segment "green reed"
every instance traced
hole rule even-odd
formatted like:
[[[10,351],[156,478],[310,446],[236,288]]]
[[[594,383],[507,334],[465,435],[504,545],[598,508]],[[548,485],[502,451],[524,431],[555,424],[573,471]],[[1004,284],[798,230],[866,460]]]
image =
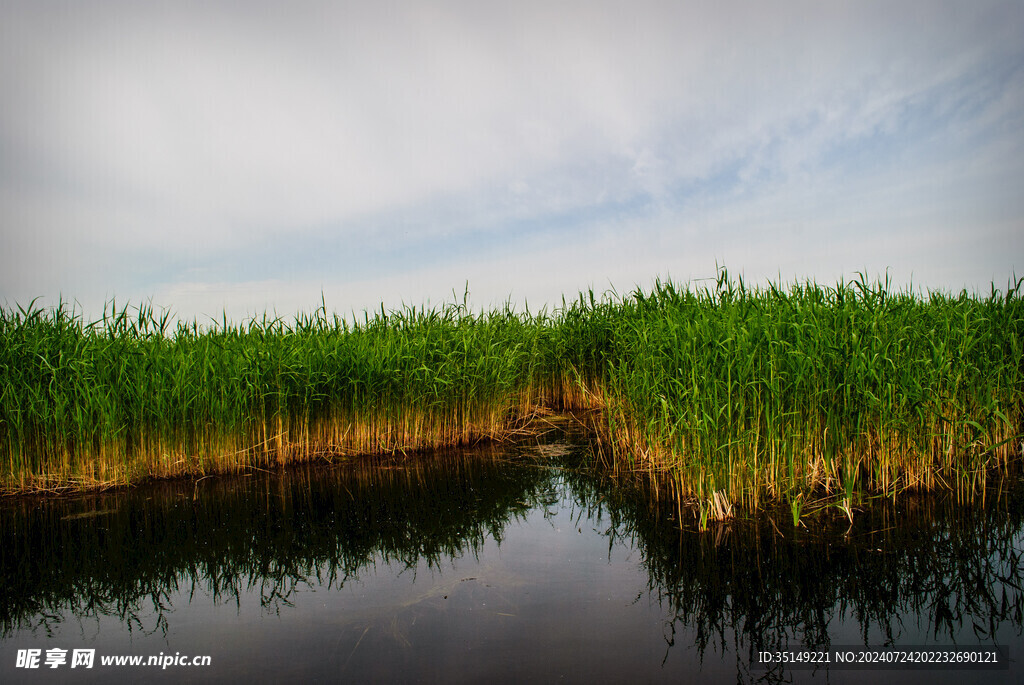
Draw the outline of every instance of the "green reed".
[[[149,308],[109,310],[99,322],[86,323],[63,305],[52,310],[20,309],[0,315],[0,368],[4,390],[0,402],[0,455],[5,489],[57,486],[70,483],[122,483],[142,477],[206,472],[340,454],[394,452],[465,443],[504,435],[551,391],[552,382],[543,378],[536,363],[545,327],[541,317],[519,316],[507,309],[473,317],[462,304],[440,308],[383,312],[353,324],[320,310],[290,322],[266,318],[236,325],[225,322],[208,329],[180,322],[173,330]]]
[[[1024,427],[1024,316],[1018,283],[986,297],[893,291],[888,283],[869,283],[865,277],[829,288],[812,283],[751,289],[722,271],[714,286],[691,289],[660,281],[651,292],[597,298],[589,291],[551,313],[532,315],[505,308],[474,314],[463,304],[375,313],[352,323],[321,309],[288,322],[266,317],[239,324],[170,323],[148,307],[111,309],[89,324],[67,307],[0,310],[0,483],[5,491],[134,481],[149,476],[202,473],[362,453],[392,453],[506,437],[538,408],[602,408],[595,421],[603,447],[618,469],[643,469],[658,475],[661,490],[682,501],[757,504],[762,497],[810,505],[825,495],[847,514],[863,496],[913,489],[954,489],[967,499],[982,491],[986,476],[1019,452]]]
[[[660,282],[649,295],[637,292],[616,307],[605,386],[611,405],[607,411],[610,440],[627,457],[668,473],[678,495],[708,501],[720,490],[755,505],[762,495],[793,501],[814,492],[838,495],[845,511],[862,494],[949,487],[970,498],[983,485],[987,473],[1019,453],[1024,423],[1024,310],[1017,283],[1005,295],[993,290],[988,298],[893,292],[888,283],[870,283],[862,276],[853,283],[824,287],[811,283],[753,291],[722,272],[715,286],[693,291]]]

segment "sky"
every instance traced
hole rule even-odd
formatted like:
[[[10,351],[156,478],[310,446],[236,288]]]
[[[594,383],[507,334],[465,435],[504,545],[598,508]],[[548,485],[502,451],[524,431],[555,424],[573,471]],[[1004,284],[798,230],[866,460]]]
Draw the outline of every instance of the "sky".
[[[989,292],[1024,271],[1024,2],[738,2],[553,1],[193,2],[0,0],[0,306],[52,305],[62,298],[90,318],[111,302],[154,305],[188,321],[293,314],[325,306],[341,315],[460,300],[468,288],[471,307],[551,308],[583,291],[627,293],[660,279],[700,287],[723,266],[750,284],[849,281],[859,272],[917,290]]]

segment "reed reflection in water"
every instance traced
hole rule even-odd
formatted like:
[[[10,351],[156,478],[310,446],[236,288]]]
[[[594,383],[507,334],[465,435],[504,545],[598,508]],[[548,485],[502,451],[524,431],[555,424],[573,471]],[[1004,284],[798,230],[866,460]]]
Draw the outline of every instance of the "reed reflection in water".
[[[482,679],[653,680],[692,676],[724,682],[824,678],[809,671],[760,670],[750,665],[756,650],[859,644],[1010,644],[1011,656],[1021,653],[1024,574],[1021,563],[1024,492],[1012,487],[969,509],[947,500],[905,498],[859,512],[851,529],[825,511],[794,528],[786,512],[731,522],[701,533],[643,489],[596,473],[586,444],[558,443],[290,470],[149,486],[103,495],[52,501],[21,499],[0,503],[0,672],[6,682],[26,675],[13,669],[15,650],[28,647],[95,647],[98,654],[155,654],[162,651],[213,655],[214,666],[189,678],[220,680],[237,676],[449,681]],[[928,679],[962,682],[966,672],[939,672]],[[856,681],[857,673],[831,671],[828,682]],[[886,672],[886,678],[916,680],[921,672]],[[1011,671],[978,674],[990,682],[1016,674]],[[110,677],[99,668],[74,680]]]

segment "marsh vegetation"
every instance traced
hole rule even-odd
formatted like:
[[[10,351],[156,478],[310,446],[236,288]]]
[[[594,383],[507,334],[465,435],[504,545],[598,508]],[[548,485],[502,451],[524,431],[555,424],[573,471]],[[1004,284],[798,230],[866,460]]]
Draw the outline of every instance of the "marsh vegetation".
[[[669,501],[701,507],[705,521],[723,516],[731,507],[758,508],[763,501],[786,504],[798,522],[805,507],[825,504],[849,515],[862,498],[914,490],[945,490],[967,500],[984,495],[986,481],[1020,454],[1024,430],[1024,310],[1018,281],[985,297],[902,291],[863,278],[829,287],[811,283],[750,288],[722,270],[714,284],[684,288],[665,281],[627,296],[583,294],[554,311],[533,314],[506,308],[473,314],[464,303],[369,314],[354,322],[320,309],[289,322],[264,317],[243,323],[176,323],[146,307],[109,309],[101,320],[88,323],[67,306],[0,310],[0,482],[5,493],[102,486],[184,474],[201,475],[302,461],[397,453],[510,438],[540,411],[583,409],[600,440],[599,454],[618,472],[645,474]]]

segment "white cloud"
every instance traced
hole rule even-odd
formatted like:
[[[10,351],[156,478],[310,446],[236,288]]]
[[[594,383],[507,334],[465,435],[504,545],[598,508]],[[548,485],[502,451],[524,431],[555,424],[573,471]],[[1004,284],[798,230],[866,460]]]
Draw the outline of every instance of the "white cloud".
[[[417,273],[473,275],[493,243],[530,224],[571,231],[568,242],[626,230],[628,245],[590,250],[569,278],[546,277],[551,287],[650,272],[662,265],[643,246],[672,243],[675,227],[699,228],[752,245],[790,218],[824,240],[845,245],[849,232],[893,225],[896,219],[951,216],[990,221],[978,230],[1004,231],[1022,167],[1007,151],[1021,149],[1023,10],[1013,3],[797,3],[777,4],[640,2],[520,3],[115,3],[59,4],[25,1],[0,8],[0,38],[8,57],[0,61],[0,192],[2,296],[19,299],[56,290],[166,297],[181,311],[185,302],[240,302],[263,281],[251,272],[266,270],[266,302],[288,301],[287,290],[308,298],[309,282],[349,282],[300,258],[329,244],[341,253],[379,256],[451,244],[461,262],[421,264]],[[416,278],[372,282],[365,262],[348,277],[386,294],[391,282],[418,289]],[[941,177],[940,170],[965,184],[943,183],[941,195],[918,185]],[[249,261],[246,274],[216,274],[216,265]],[[536,255],[506,262],[517,270],[552,261]],[[633,271],[614,261],[622,246],[635,252]],[[767,260],[754,250],[728,249],[753,265]],[[718,252],[709,247],[690,252],[711,265]]]

